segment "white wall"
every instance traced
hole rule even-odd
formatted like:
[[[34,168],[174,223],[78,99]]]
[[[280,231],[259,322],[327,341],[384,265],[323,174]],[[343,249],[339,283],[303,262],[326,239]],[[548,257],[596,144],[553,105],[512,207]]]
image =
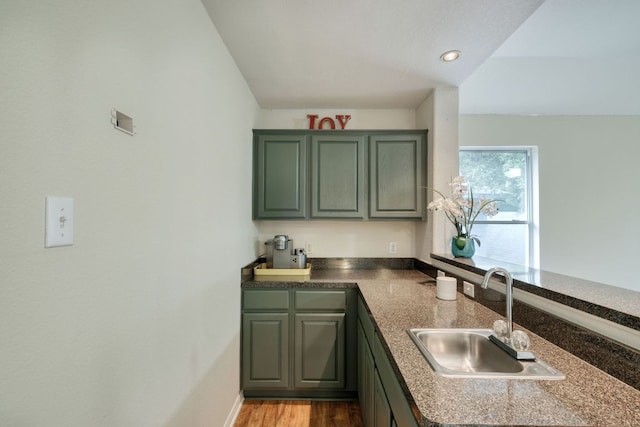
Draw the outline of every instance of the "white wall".
[[[640,202],[638,195],[638,159],[640,155],[640,117],[498,116],[463,116],[460,120],[460,145],[495,146],[539,146],[540,246],[540,263],[541,269],[640,291],[635,264],[637,260],[636,242],[640,241],[640,230],[637,225]]]
[[[448,188],[451,178],[458,175],[458,117],[459,93],[458,88],[436,88],[430,96],[420,105],[416,111],[417,120],[420,126],[430,129],[429,138],[428,157],[429,169],[427,183],[427,201],[433,200],[433,189],[441,190]],[[415,254],[417,258],[429,261],[431,253],[451,254],[450,243],[451,238],[455,233],[455,229],[445,216],[439,213],[428,212],[428,222],[418,225],[417,230],[418,239]]]
[[[104,2],[3,0],[0,4],[0,177],[0,426],[223,426],[239,391],[240,268],[255,258],[256,230],[251,220],[251,134],[258,107],[199,0],[116,0]],[[75,198],[75,245],[68,247],[44,249],[44,200],[48,194]],[[138,133],[133,137],[112,128],[109,111],[115,107],[134,118]]]
[[[304,247],[306,243],[311,243],[312,251],[309,257],[414,257],[416,242],[416,221],[256,221],[259,232],[258,251],[264,251],[263,243],[277,234],[286,234],[294,240],[294,247]],[[347,114],[352,116],[345,129],[416,129],[416,114],[414,109],[362,110],[337,109],[333,110],[262,110],[260,113],[256,128],[265,129],[308,129],[309,125],[307,114],[316,114],[321,118]],[[389,254],[389,244],[397,241],[397,254]]]

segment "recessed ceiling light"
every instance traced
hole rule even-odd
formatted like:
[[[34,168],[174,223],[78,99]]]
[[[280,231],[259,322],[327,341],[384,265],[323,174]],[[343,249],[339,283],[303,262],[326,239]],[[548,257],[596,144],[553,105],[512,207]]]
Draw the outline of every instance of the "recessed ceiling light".
[[[460,57],[461,53],[461,51],[457,50],[449,50],[451,51],[444,52],[440,57],[441,60],[445,62],[451,62],[456,60]]]

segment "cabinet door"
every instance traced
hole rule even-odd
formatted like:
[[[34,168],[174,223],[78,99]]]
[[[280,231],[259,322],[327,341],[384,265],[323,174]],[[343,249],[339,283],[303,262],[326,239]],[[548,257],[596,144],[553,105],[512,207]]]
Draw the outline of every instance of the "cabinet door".
[[[362,219],[366,216],[365,197],[366,188],[365,183],[365,139],[363,135],[313,135],[311,139],[311,218],[357,218]]]
[[[306,192],[307,144],[305,135],[256,135],[254,145],[255,160],[254,201],[254,215],[255,219],[266,218],[305,218],[307,201]]]
[[[392,415],[398,425],[409,427],[418,427],[418,423],[412,410],[407,400],[402,387],[399,382],[384,349],[378,334],[376,332],[371,348],[374,358],[376,366],[376,371],[383,386],[388,404],[391,408]]]
[[[302,389],[316,388],[321,389],[340,389],[345,387],[345,313],[306,313],[295,315],[295,336],[294,351],[295,371],[294,387]]]
[[[374,370],[375,368],[373,356],[368,343],[363,329],[358,321],[358,391],[359,401],[363,422],[365,427],[370,427],[374,425]]]
[[[289,384],[289,313],[244,313],[243,317],[242,334],[242,381],[244,389],[273,389],[288,388]]]
[[[370,168],[370,183],[369,214],[371,218],[408,218],[425,219],[424,196],[425,136],[421,134],[407,134],[405,135],[371,135],[370,140],[369,162]]]
[[[391,427],[392,419],[392,412],[377,370],[376,369],[374,376],[374,392],[375,420],[373,425],[376,427]]]

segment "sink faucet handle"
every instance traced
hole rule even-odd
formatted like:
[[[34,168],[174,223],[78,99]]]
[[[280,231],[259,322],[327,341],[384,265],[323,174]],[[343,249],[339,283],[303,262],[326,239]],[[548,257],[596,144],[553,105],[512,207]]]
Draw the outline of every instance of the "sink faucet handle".
[[[508,327],[507,323],[503,320],[496,320],[493,324],[493,333],[499,338],[503,340],[508,334]]]
[[[511,346],[517,351],[527,351],[530,346],[530,340],[528,336],[524,331],[518,330],[513,330],[511,338]]]

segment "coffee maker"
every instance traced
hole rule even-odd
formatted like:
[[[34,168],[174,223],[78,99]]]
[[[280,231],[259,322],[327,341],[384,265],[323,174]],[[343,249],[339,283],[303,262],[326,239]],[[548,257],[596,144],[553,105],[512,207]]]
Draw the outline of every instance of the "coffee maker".
[[[293,240],[286,235],[277,235],[272,239],[265,241],[266,249],[267,268],[280,269],[301,269],[306,268],[306,255],[303,248],[297,249],[293,249]]]

